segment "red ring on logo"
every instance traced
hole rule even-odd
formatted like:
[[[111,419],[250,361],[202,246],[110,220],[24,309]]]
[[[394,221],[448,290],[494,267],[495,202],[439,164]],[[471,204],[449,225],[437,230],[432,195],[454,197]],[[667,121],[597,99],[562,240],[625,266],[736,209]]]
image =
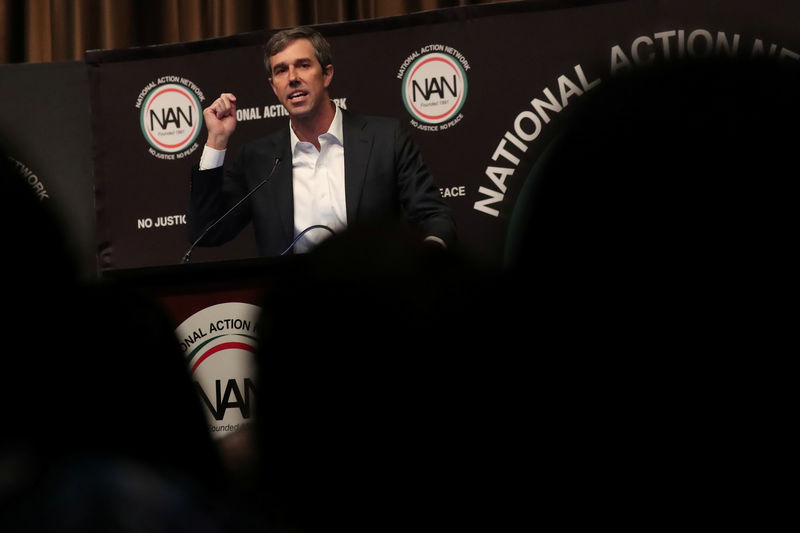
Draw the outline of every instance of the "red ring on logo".
[[[231,349],[238,349],[255,353],[255,349],[251,346],[245,343],[233,342],[228,342],[217,345],[211,348],[200,357],[198,359],[192,367],[190,373],[194,373],[198,366],[210,356],[221,351]]]

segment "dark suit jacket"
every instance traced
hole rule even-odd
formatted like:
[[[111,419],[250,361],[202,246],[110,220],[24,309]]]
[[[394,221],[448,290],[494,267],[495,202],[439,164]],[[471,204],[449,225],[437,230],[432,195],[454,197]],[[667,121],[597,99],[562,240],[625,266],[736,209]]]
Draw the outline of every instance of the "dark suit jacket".
[[[369,223],[372,219],[402,218],[419,228],[423,234],[437,236],[450,245],[455,241],[455,226],[449,209],[444,202],[416,145],[395,119],[361,116],[342,111],[345,160],[345,187],[348,227]],[[259,253],[264,256],[280,255],[294,240],[292,165],[289,129],[286,127],[266,137],[248,142],[227,168],[199,171],[196,166],[192,174],[190,203],[187,221],[190,242],[194,242],[215,221],[240,199],[269,175],[277,157],[280,161],[269,181],[207,234],[198,245],[203,246],[217,246],[231,240],[252,220]]]

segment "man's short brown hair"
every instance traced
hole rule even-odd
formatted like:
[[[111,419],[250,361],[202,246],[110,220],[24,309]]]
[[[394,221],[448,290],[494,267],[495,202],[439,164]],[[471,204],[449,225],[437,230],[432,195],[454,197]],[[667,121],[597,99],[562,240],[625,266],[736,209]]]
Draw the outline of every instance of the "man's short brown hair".
[[[299,39],[306,39],[310,41],[315,50],[315,54],[324,72],[328,65],[332,65],[332,52],[331,47],[327,40],[317,31],[309,27],[297,27],[279,31],[272,36],[264,46],[264,62],[271,79],[272,72],[269,58],[282,51],[291,43]]]

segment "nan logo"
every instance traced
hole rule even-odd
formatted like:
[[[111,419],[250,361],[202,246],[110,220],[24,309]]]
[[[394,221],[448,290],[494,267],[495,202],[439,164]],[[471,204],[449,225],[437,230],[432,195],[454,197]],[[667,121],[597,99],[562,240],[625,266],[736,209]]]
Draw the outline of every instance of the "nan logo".
[[[452,47],[440,44],[434,44],[425,46],[409,55],[401,66],[397,77],[402,80],[402,96],[404,104],[412,118],[410,123],[418,129],[426,131],[441,131],[453,126],[463,118],[461,111],[466,100],[468,85],[466,72],[470,67],[463,55]]]
[[[136,106],[139,110],[139,119],[142,132],[150,147],[149,151],[152,155],[161,159],[180,159],[194,152],[198,147],[196,140],[202,127],[202,112],[201,103],[205,98],[197,86],[188,79],[177,76],[164,76],[148,84],[140,93]]]
[[[234,432],[251,421],[254,415],[256,389],[256,355],[258,347],[258,324],[261,308],[251,304],[239,302],[225,302],[207,307],[193,314],[175,329],[190,375],[205,411],[210,433],[215,440]]]

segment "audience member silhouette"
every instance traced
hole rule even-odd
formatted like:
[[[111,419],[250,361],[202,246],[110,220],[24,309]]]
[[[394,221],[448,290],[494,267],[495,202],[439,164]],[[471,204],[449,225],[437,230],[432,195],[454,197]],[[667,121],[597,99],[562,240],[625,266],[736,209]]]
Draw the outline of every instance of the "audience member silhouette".
[[[2,404],[8,411],[0,452],[3,476],[0,527],[4,531],[227,531],[230,526],[246,531],[256,524],[235,514],[225,494],[226,480],[170,321],[156,300],[118,282],[78,282],[57,227],[10,165],[5,165],[2,178],[3,198],[12,210],[2,212],[8,227],[22,230],[6,232],[14,256],[6,280],[13,312],[7,330],[13,349],[6,352]]]
[[[479,331],[474,326],[493,311],[481,308],[477,301],[490,279],[458,253],[423,244],[421,238],[402,226],[378,224],[332,237],[309,255],[294,259],[265,298],[259,369],[257,422],[264,500],[274,526],[304,533],[323,531],[430,531],[476,529],[503,522],[495,507],[486,505],[494,492],[515,499],[519,493],[500,485],[508,479],[510,468],[522,468],[514,449],[522,445],[515,420],[527,391],[517,386],[514,367],[505,355],[481,351],[483,337],[498,338],[495,330]],[[492,440],[501,435],[506,455],[500,455]],[[492,466],[483,460],[484,453],[492,456]]]
[[[705,500],[712,506],[761,483],[751,460],[775,465],[783,440],[781,364],[771,359],[791,343],[787,304],[795,299],[792,244],[797,226],[796,125],[800,116],[800,68],[792,60],[710,58],[702,60],[668,62],[630,71],[607,80],[587,95],[522,190],[515,226],[517,239],[508,266],[510,290],[533,306],[523,321],[531,327],[520,341],[537,360],[537,395],[550,399],[545,417],[548,439],[538,451],[554,468],[540,471],[539,481],[549,485],[553,511],[572,501],[596,519],[658,517],[677,522],[684,520]]]
[[[515,219],[509,265],[517,282],[531,289],[530,298],[540,298],[544,311],[567,327],[580,326],[619,342],[638,341],[637,329],[648,332],[650,349],[686,341],[685,333],[700,334],[707,341],[712,330],[731,341],[748,332],[747,320],[759,321],[760,307],[774,308],[775,295],[786,281],[787,244],[793,231],[797,181],[791,177],[800,107],[796,94],[800,80],[797,63],[784,60],[711,58],[703,60],[666,62],[616,75],[588,93],[523,189]]]

